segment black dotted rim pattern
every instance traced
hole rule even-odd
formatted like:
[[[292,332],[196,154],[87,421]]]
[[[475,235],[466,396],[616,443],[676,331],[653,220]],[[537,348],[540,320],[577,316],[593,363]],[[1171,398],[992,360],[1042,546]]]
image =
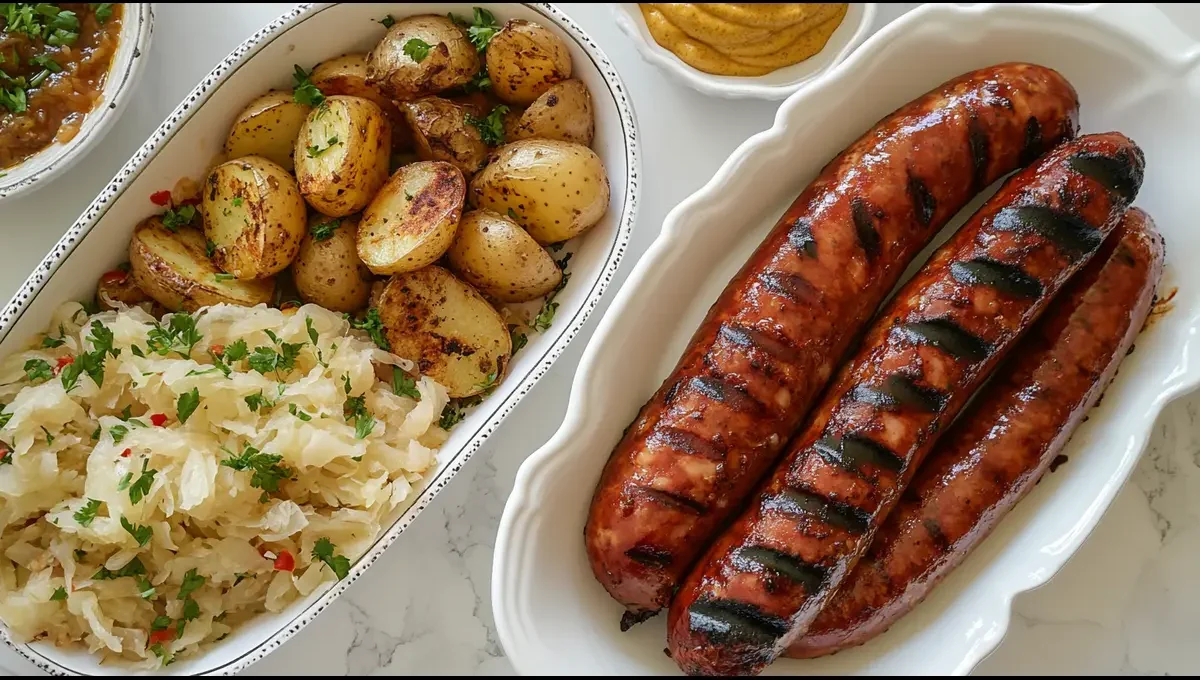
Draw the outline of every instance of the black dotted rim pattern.
[[[626,251],[635,220],[640,189],[640,162],[636,117],[621,78],[598,44],[556,6],[546,3],[522,3],[568,34],[584,51],[604,79],[619,115],[624,144],[627,179],[617,231],[600,275],[595,279],[584,303],[537,362],[449,462],[433,479],[427,481],[413,504],[383,533],[344,579],[330,586],[328,590],[260,645],[225,664],[196,671],[195,675],[226,675],[237,673],[265,657],[301,630],[353,584],[373,564],[463,467],[544,375],[579,332],[611,282]],[[302,4],[265,26],[235,49],[203,79],[123,167],[49,253],[0,314],[0,341],[7,334],[57,269],[121,195],[209,97],[227,79],[260,50],[303,21],[313,17],[337,3]],[[54,676],[78,674],[43,655],[32,645],[13,641],[7,628],[0,624],[0,638],[39,669]]]
[[[117,110],[125,104],[136,85],[137,76],[143,66],[144,49],[148,49],[152,41],[153,25],[153,3],[136,3],[139,7],[137,30],[128,35],[136,41],[130,60],[124,66],[112,89],[113,97],[104,111],[88,113],[84,120],[100,116],[99,121],[83,130],[76,137],[62,145],[53,145],[35,155],[46,153],[59,155],[51,164],[31,175],[8,186],[0,186],[0,200],[22,193],[40,182],[49,181],[87,155],[82,149],[94,138],[98,139],[104,136],[119,117]],[[108,82],[114,82],[110,72]],[[0,170],[0,185],[4,173]],[[122,34],[126,31],[123,25]]]

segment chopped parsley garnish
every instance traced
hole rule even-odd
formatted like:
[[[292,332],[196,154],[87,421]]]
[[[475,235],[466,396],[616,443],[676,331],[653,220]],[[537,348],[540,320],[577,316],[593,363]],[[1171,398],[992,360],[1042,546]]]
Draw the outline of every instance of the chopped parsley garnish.
[[[355,329],[366,331],[372,340],[382,349],[388,351],[392,350],[386,336],[384,326],[382,322],[377,308],[370,308],[362,320],[358,320],[350,319],[351,326]]]
[[[211,240],[206,240],[205,246],[206,256],[211,259],[215,254],[216,250],[216,244]]]
[[[273,402],[266,398],[261,391],[259,393],[246,396],[244,399],[251,411],[256,412],[263,408],[270,408],[274,406]]]
[[[109,432],[112,437],[114,444],[119,444],[129,432],[129,428],[124,425],[116,425],[109,429]]]
[[[471,80],[463,85],[464,91],[468,93],[475,92],[485,92],[492,89],[492,84],[485,65],[484,64]]]
[[[196,320],[186,313],[179,312],[172,315],[166,327],[157,321],[147,335],[147,346],[149,351],[165,356],[174,351],[184,358],[191,358],[191,352],[195,345],[199,343],[202,338],[201,334],[196,330]]]
[[[558,285],[548,293],[541,309],[533,321],[532,326],[535,331],[542,332],[550,328],[560,303],[554,301],[559,292],[565,288],[571,276],[566,270],[568,264],[573,254],[568,252],[562,259],[556,262],[562,271],[562,278]]]
[[[226,346],[225,350],[222,354],[222,358],[229,362],[241,360],[246,357],[248,353],[248,347],[245,339],[239,339],[236,341]]]
[[[460,403],[456,400],[452,400],[444,407],[439,419],[439,426],[444,430],[448,431],[462,421],[465,416],[465,411]]]
[[[312,106],[320,106],[325,100],[325,95],[310,81],[310,74],[298,65],[294,65],[295,70],[293,76],[295,83],[293,90],[293,98],[296,103]]]
[[[65,10],[52,3],[0,3],[0,16],[4,19],[8,33],[21,33],[32,38],[39,38],[54,46],[71,46],[78,40],[79,19],[73,11]]]
[[[411,38],[402,46],[403,53],[417,63],[421,63],[428,55],[433,46],[419,38]]]
[[[271,347],[263,346],[257,347],[249,356],[249,364],[250,368],[264,375],[270,372],[289,371],[294,368],[296,358],[298,357],[303,344],[299,343],[284,343],[279,343],[280,350],[278,351]]]
[[[409,397],[415,400],[420,400],[420,394],[416,386],[416,381],[403,370],[395,366],[393,367],[392,384],[393,393],[399,396]]]
[[[302,410],[299,409],[296,404],[292,403],[289,406],[289,413],[304,422],[308,422],[312,420],[312,416]]]
[[[162,222],[164,227],[173,232],[177,232],[180,228],[191,224],[195,218],[197,214],[195,206],[189,204],[180,206],[177,208],[167,209],[162,216]]]
[[[151,625],[151,631],[166,630],[171,624],[171,620],[168,616],[160,615],[154,619]]]
[[[363,439],[371,433],[375,425],[375,421],[367,409],[365,403],[365,395],[361,395],[356,397],[347,397],[344,406],[344,412],[347,422],[354,421],[355,425],[355,429],[356,439]]]
[[[313,237],[314,241],[319,242],[331,239],[337,229],[342,225],[342,218],[336,217],[316,224],[310,230]]]
[[[261,489],[265,492],[273,492],[278,491],[279,482],[291,476],[292,470],[288,467],[280,464],[283,456],[263,453],[246,443],[241,455],[236,455],[222,447],[231,457],[221,461],[221,465],[240,471],[252,470],[251,486]]]
[[[43,339],[41,347],[46,348],[56,348],[61,346],[65,343],[65,339],[61,338],[54,338],[47,336]]]
[[[317,540],[311,552],[313,558],[321,561],[331,569],[339,580],[344,579],[348,574],[350,567],[349,559],[341,555],[335,555],[335,547],[328,539],[323,537]]]
[[[106,24],[108,20],[112,17],[114,3],[90,3],[95,9],[95,16],[97,20],[101,25]]]
[[[517,213],[516,213],[511,207],[507,209],[507,214],[511,219],[516,220],[520,219]]]
[[[236,196],[231,200],[231,204],[235,207],[242,207],[244,200],[244,198],[240,196]]]
[[[133,472],[128,472],[119,480],[117,488],[118,491],[125,491],[129,486],[132,480]]]
[[[450,19],[466,29],[469,39],[479,52],[484,52],[493,37],[501,29],[491,11],[475,6],[472,20],[470,23],[453,14],[448,15]]]
[[[30,359],[25,362],[23,369],[29,381],[48,380],[53,377],[53,370],[47,361],[40,359]]]
[[[125,577],[144,576],[146,573],[145,567],[139,558],[135,557],[123,567],[115,572],[103,567],[91,577],[95,580],[108,580]]]
[[[132,524],[127,518],[121,517],[120,521],[121,525],[137,542],[140,547],[144,547],[153,538],[153,531],[152,527]]]
[[[309,158],[316,158],[323,154],[330,149],[340,143],[338,136],[332,136],[327,140],[325,148],[318,145],[309,145],[306,149]]]
[[[497,146],[503,144],[505,140],[503,116],[509,112],[509,107],[502,104],[494,107],[486,117],[481,119],[476,117],[469,112],[465,114],[465,121],[479,130],[482,141],[490,146]]]
[[[54,437],[44,425],[41,428],[45,434],[47,439],[47,446],[53,445]]]
[[[512,348],[511,351],[514,354],[527,345],[528,339],[526,334],[520,331],[519,327],[515,325],[510,325],[509,328]]]
[[[222,273],[216,273],[214,276],[216,282],[224,282],[232,280],[235,278],[234,275],[226,273],[220,272]]]
[[[98,386],[103,386],[104,376],[104,363],[106,351],[101,348],[93,352],[83,353],[72,362],[63,367],[60,377],[65,391],[70,391],[76,386],[80,375],[87,373]],[[117,355],[117,351],[113,351],[113,355]]]
[[[137,480],[128,486],[131,503],[136,504],[149,494],[154,478],[158,471],[153,469],[147,469],[148,463],[148,459],[143,459],[141,472]]]
[[[387,14],[383,19],[376,20],[386,28],[390,29],[396,22],[395,18],[391,14]]]
[[[87,555],[87,552],[81,549],[75,549],[73,552],[76,561],[81,561],[85,559]]]
[[[149,580],[144,577],[137,579],[137,587],[140,595],[143,599],[150,600],[156,596],[156,589]]]
[[[10,412],[8,413],[0,413],[0,428],[6,427],[10,421],[14,414]],[[4,408],[4,406],[0,406],[0,409]]]
[[[68,594],[64,587],[59,586],[53,593],[49,601],[66,601]]]
[[[307,334],[311,342],[312,342],[315,347],[318,343],[319,336],[313,324],[311,317],[306,317],[305,322]]]
[[[114,333],[100,322],[97,320],[90,325],[91,335],[91,340],[94,351],[102,352],[114,356],[119,355],[119,350],[114,349]]]
[[[191,594],[205,583],[205,577],[198,575],[197,570],[194,568],[187,571],[184,576],[177,599],[182,600],[187,599]]]
[[[476,385],[475,384],[475,389],[480,392],[486,392],[494,388],[498,383],[499,376],[497,370],[494,370],[487,374],[484,381]]]
[[[94,442],[100,438],[102,431],[102,427],[98,424],[96,428],[91,435],[91,438]]]
[[[181,424],[185,423],[195,411],[199,404],[200,399],[198,391],[198,388],[194,388],[190,391],[179,395],[177,402],[177,412],[178,418]]]
[[[83,506],[73,514],[73,518],[82,526],[87,527],[91,524],[96,517],[100,507],[101,501],[89,498]]]

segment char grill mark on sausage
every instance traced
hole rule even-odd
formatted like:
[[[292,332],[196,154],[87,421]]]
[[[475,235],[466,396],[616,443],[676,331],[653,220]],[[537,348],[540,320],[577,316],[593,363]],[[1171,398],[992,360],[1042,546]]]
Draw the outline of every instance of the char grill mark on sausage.
[[[1040,121],[1035,117],[1031,117],[1026,121],[1025,136],[1025,140],[1021,155],[1021,164],[1025,165],[1033,162],[1044,151],[1044,141],[1042,137],[1042,131]]]
[[[688,569],[755,488],[823,391],[843,358],[913,257],[979,189],[1015,169],[1027,144],[1027,118],[1037,118],[1045,145],[1075,136],[1079,100],[1068,82],[1052,70],[1030,64],[1004,64],[961,76],[896,110],[831,161],[779,219],[775,227],[717,299],[669,377],[643,407],[613,452],[596,488],[585,529],[585,542],[594,575],[613,597],[637,614],[666,606]],[[669,427],[721,445],[724,461],[693,454],[697,447],[670,447],[655,433]],[[704,515],[645,498],[638,488],[648,482],[707,507]],[[647,545],[673,558],[662,567],[629,556],[644,557]],[[885,469],[868,469],[862,481],[877,475],[896,477]],[[717,385],[696,384],[700,377],[712,378]],[[910,404],[894,412],[900,415],[918,407]]]
[[[876,530],[902,494],[920,461],[1022,332],[1041,314],[1049,300],[1090,257],[1128,208],[1128,198],[1090,175],[1074,169],[1071,158],[1086,152],[1142,163],[1140,153],[1131,141],[1115,132],[1067,142],[1015,177],[954,235],[880,313],[857,354],[845,366],[783,461],[744,512],[718,540],[683,585],[672,604],[668,630],[672,659],[692,675],[757,673],[805,631],[870,544]],[[720,643],[689,627],[689,606],[700,600],[740,603],[788,622],[789,630],[775,643]],[[765,511],[765,499],[797,487],[826,499],[846,502],[869,516],[867,531],[858,536],[812,530],[817,511],[784,516]],[[891,376],[906,376],[948,391],[946,404],[936,411],[875,406],[855,398],[859,387],[885,384]],[[980,282],[962,282],[952,265],[985,260],[1013,267],[1036,279],[1043,293],[1037,296],[1005,295]],[[820,566],[829,577],[817,585],[780,575],[800,563]],[[944,529],[938,521],[921,524],[931,545],[946,542]],[[747,549],[780,567],[773,570],[746,558]]]
[[[726,448],[718,443],[711,440],[707,440],[692,433],[676,428],[667,427],[655,431],[648,440],[649,444],[669,447],[674,450],[687,455],[694,456],[716,461],[722,461],[725,457]]]
[[[675,510],[696,515],[703,515],[708,511],[705,506],[685,496],[667,491],[647,486],[641,486],[637,489],[643,498]]]
[[[1125,200],[1131,202],[1142,182],[1141,164],[1128,157],[1112,157],[1091,153],[1081,153],[1071,158],[1069,162],[1075,171],[1090,177],[1101,183],[1108,189]]]
[[[751,642],[759,644],[772,644],[787,631],[787,622],[780,618],[771,616],[752,606],[730,601],[710,600],[711,601],[697,601],[689,613],[692,627],[703,631],[713,639],[734,642]]]
[[[911,376],[896,374],[889,377],[879,386],[857,385],[848,397],[854,401],[869,404],[883,410],[893,411],[911,408],[930,413],[939,411],[945,404],[947,395],[939,390],[919,385]]]
[[[650,566],[666,566],[670,564],[672,560],[672,556],[668,553],[652,546],[636,546],[626,551],[626,555],[635,561]]]
[[[951,274],[958,283],[971,286],[989,286],[1006,294],[1028,298],[1036,298],[1042,296],[1043,288],[1039,281],[1022,270],[1019,266],[1007,264],[987,258],[976,258],[965,262],[955,262],[951,264]]]
[[[732,557],[733,563],[738,569],[749,572],[768,570],[804,587],[808,592],[813,592],[822,587],[828,576],[827,571],[821,567],[807,563],[784,552],[763,546],[748,546],[739,549]]]
[[[861,535],[868,530],[869,516],[857,508],[845,503],[840,503],[806,491],[787,487],[780,493],[763,498],[763,511],[773,511],[797,516],[812,515],[829,525],[843,530],[852,535]]]

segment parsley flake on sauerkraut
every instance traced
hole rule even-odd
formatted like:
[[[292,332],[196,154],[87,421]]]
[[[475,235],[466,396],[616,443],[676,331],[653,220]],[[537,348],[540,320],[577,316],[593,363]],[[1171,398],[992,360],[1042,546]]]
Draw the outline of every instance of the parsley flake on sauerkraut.
[[[56,313],[48,333],[0,364],[0,617],[15,635],[26,640],[46,638],[58,645],[80,645],[105,657],[151,669],[215,641],[261,611],[277,612],[325,582],[342,577],[404,506],[447,435],[437,424],[447,401],[446,390],[427,378],[395,377],[413,365],[389,353],[339,315],[311,305],[288,311],[218,305],[192,315],[176,314],[157,320],[138,307],[88,316],[81,306],[69,303]]]

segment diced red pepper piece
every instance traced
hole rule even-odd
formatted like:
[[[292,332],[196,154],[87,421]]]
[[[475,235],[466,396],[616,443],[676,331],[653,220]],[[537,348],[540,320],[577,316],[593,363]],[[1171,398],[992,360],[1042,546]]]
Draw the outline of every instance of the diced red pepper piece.
[[[148,643],[151,646],[171,641],[176,638],[176,631],[174,626],[170,626],[167,628],[150,632]]]
[[[168,418],[165,414],[157,413],[150,416],[150,420],[153,426],[157,427],[161,427],[167,422]]]
[[[219,357],[223,355],[225,351],[225,346],[221,344],[215,344],[210,347],[210,351],[215,355]]]
[[[53,372],[55,376],[59,375],[64,368],[74,363],[75,357],[67,355],[59,358]]]
[[[101,276],[101,282],[107,284],[124,284],[129,275],[129,272],[117,269],[107,272]]]
[[[121,457],[126,458],[130,456],[132,452],[132,448],[126,448],[120,455]]]
[[[282,550],[274,562],[274,569],[278,571],[293,572],[295,568],[295,557],[288,551]]]
[[[151,202],[158,206],[167,206],[171,204],[172,198],[172,193],[168,190],[162,190],[151,194],[150,198]]]

